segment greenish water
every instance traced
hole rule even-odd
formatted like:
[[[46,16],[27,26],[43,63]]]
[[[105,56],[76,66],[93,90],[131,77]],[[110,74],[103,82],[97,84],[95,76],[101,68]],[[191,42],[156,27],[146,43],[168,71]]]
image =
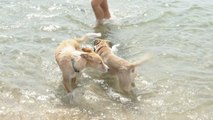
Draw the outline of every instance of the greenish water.
[[[0,0],[0,109],[0,120],[27,120],[31,119],[40,120],[80,120],[176,120],[213,120],[213,29],[213,2],[210,0],[167,0],[163,1],[159,0],[119,0],[109,0],[110,10],[114,15],[113,19],[100,28],[93,29],[95,22],[95,18],[91,8],[89,0]],[[54,51],[57,46],[62,40],[79,36],[90,32],[101,32],[104,38],[111,40],[115,44],[121,44],[118,48],[117,55],[131,61],[139,59],[146,53],[153,53],[153,59],[137,69],[138,74],[136,78],[136,100],[132,100],[116,92],[113,88],[113,80],[101,77],[101,74],[94,70],[87,70],[78,79],[78,86],[75,91],[75,106],[70,105],[64,89],[61,82],[61,73],[54,59]]]

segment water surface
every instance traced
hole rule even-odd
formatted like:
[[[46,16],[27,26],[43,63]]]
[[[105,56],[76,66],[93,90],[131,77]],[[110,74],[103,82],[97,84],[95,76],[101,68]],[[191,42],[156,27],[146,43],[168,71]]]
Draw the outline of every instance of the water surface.
[[[19,119],[26,120],[32,119],[59,120],[73,119],[92,120],[213,120],[213,47],[213,4],[211,0],[135,0],[128,0],[124,2],[123,0],[109,0],[110,9],[114,16],[113,19],[103,26],[93,29],[95,22],[95,18],[91,8],[89,0],[80,0],[76,1],[70,0],[0,0],[0,11],[1,15],[0,20],[0,118],[3,120],[15,120]],[[75,90],[75,105],[70,105],[64,89],[62,85],[61,73],[54,59],[54,50],[61,41],[67,39],[80,36],[89,32],[101,32],[104,38],[111,40],[115,44],[121,44],[118,48],[117,55],[130,61],[134,61],[141,58],[146,53],[153,53],[153,59],[137,69],[136,85],[135,92],[136,94],[135,101],[117,92],[114,88],[114,80],[107,77],[103,77],[101,73],[91,69],[84,71],[82,75],[78,78],[78,86]]]

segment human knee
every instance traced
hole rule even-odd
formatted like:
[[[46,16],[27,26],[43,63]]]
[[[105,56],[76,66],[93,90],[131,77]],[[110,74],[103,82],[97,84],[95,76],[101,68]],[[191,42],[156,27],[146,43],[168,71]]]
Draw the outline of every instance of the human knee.
[[[100,6],[100,5],[102,1],[103,0],[92,0],[91,3],[92,7],[96,7]]]

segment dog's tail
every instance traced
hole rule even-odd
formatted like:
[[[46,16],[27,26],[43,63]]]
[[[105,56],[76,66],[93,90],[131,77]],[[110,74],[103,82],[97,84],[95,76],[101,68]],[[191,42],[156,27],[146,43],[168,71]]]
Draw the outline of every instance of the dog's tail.
[[[133,63],[132,62],[132,66],[137,67],[135,66],[139,66],[146,62],[150,60],[152,56],[149,54],[145,54],[140,60]]]
[[[86,34],[76,41],[78,41],[80,43],[87,41],[89,39],[93,39],[99,37],[101,37],[101,33],[88,33]]]

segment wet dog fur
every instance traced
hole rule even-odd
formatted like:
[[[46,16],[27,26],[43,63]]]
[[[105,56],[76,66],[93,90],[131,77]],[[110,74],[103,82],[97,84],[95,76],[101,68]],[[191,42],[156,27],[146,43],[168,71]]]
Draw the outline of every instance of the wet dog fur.
[[[96,53],[87,48],[83,48],[82,50],[80,44],[85,41],[91,37],[97,37],[96,36],[88,34],[84,36],[80,38],[76,38],[71,40],[66,40],[62,41],[56,49],[55,52],[55,58],[60,69],[62,73],[63,80],[63,84],[68,94],[70,94],[75,87],[76,85],[76,77],[79,72],[88,67],[90,67],[98,70],[103,72],[107,72],[109,70],[108,66],[104,63],[101,57]]]
[[[109,68],[109,73],[116,76],[118,78],[119,82],[119,86],[123,93],[125,93],[130,94],[132,91],[132,87],[136,86],[135,85],[134,80],[136,75],[135,72],[135,67],[136,67],[142,64],[148,60],[149,60],[150,56],[149,55],[145,55],[140,61],[133,63],[131,63],[124,59],[120,57],[119,57],[113,53],[112,48],[112,43],[108,40],[100,39],[96,39],[94,42],[94,51],[99,54],[102,58],[103,60]]]

